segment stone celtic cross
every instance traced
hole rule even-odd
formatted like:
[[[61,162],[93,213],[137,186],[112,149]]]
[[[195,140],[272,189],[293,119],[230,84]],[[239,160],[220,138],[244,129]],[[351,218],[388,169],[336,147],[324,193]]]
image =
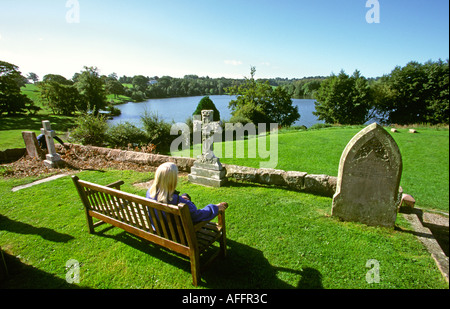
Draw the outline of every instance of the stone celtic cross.
[[[200,121],[196,119],[194,121],[194,139],[201,129],[202,141],[202,154],[198,156],[191,169],[191,174],[187,175],[190,182],[206,186],[219,187],[227,182],[226,175],[226,171],[220,162],[220,159],[214,155],[213,149],[214,137],[215,134],[220,134],[222,129],[219,122],[213,122],[213,110],[202,110],[202,120]]]
[[[213,122],[213,110],[202,110],[202,155],[205,159],[209,160],[215,157],[213,150],[214,138],[214,133],[220,132],[221,128],[218,122]]]
[[[41,128],[41,133],[45,135],[46,142],[48,151],[48,153],[46,156],[46,160],[44,160],[44,165],[52,168],[56,167],[61,160],[60,154],[56,153],[56,151],[54,141],[53,139],[56,135],[55,131],[51,129],[51,126],[50,121],[46,120],[42,122],[43,128]]]

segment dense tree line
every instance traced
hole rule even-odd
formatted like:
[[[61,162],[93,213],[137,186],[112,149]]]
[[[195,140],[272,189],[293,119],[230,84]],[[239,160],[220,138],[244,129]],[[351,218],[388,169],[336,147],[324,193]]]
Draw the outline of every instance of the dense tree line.
[[[298,99],[313,99],[322,82],[327,78],[323,76],[316,76],[314,77],[307,77],[299,79],[278,78],[268,79],[259,79],[258,81],[268,82],[273,87],[280,86],[288,93],[291,98]]]
[[[397,66],[390,73],[375,79],[366,78],[357,70],[350,76],[343,71],[338,74],[327,77],[320,76],[298,79],[276,78],[255,80],[253,75],[249,78],[237,79],[201,77],[194,75],[187,75],[182,78],[137,75],[132,77],[124,76],[118,78],[117,74],[100,75],[96,67],[86,67],[70,79],[54,74],[45,75],[41,82],[35,73],[29,73],[26,79],[15,65],[0,60],[0,114],[32,113],[39,109],[19,89],[29,80],[39,86],[41,102],[56,114],[70,115],[79,110],[91,109],[97,111],[110,108],[105,95],[125,95],[135,102],[155,98],[233,94],[238,97],[230,106],[234,117],[258,122],[277,121],[286,125],[293,123],[292,119],[298,118],[297,114],[291,107],[290,98],[309,98],[316,99],[316,116],[328,123],[353,124],[362,124],[375,115],[384,119],[386,123],[409,124],[414,123],[449,124],[449,61],[427,61],[423,64],[412,61],[403,67]]]
[[[339,75],[332,75],[322,82],[315,96],[316,100],[316,110],[313,114],[328,123],[351,124],[362,124],[376,115],[384,122],[390,124],[414,124],[418,123],[441,124],[449,124],[449,61],[429,61],[423,64],[413,61],[402,67],[398,66],[390,73],[376,80],[368,80],[357,71],[352,76],[348,76],[345,72],[341,71]]]
[[[213,95],[221,95],[226,94],[225,89],[234,85],[239,84],[242,80],[223,78],[198,77],[197,75],[186,75],[182,78],[174,78],[169,76],[155,77],[147,77],[140,75],[132,77],[123,76],[119,78],[119,82],[126,84],[131,84],[132,87],[126,89],[125,94],[131,97],[136,101],[141,101],[146,99],[155,98],[183,97],[190,96]]]
[[[227,89],[231,87],[235,87],[245,83],[245,78],[241,79],[218,78],[202,77],[195,75],[186,75],[182,78],[174,78],[169,76],[155,77],[147,77],[140,75],[132,77],[123,76],[118,79],[121,84],[131,84],[133,87],[125,89],[125,94],[131,97],[136,101],[140,101],[152,98],[162,98],[209,95],[219,95],[228,94]],[[257,81],[261,83],[267,83],[273,87],[279,86],[285,90],[291,98],[296,98],[300,99],[307,98],[313,98],[321,83],[326,77],[310,77],[299,79],[276,78],[272,79],[258,79]]]
[[[374,106],[377,111],[387,119],[387,122],[401,124],[421,123],[440,124],[440,123],[449,124],[449,60],[444,61],[440,60],[434,62],[430,61],[423,64],[413,61],[403,67],[397,66],[389,75],[385,75],[374,84],[372,88],[374,92]]]

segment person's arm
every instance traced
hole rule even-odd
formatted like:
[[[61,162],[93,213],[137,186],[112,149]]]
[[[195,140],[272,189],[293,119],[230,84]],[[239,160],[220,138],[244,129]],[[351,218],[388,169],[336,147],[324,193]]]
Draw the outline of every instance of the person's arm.
[[[188,200],[183,197],[180,196],[180,198],[179,202],[187,204],[189,208],[192,220],[194,223],[202,221],[207,221],[211,220],[217,216],[219,212],[219,208],[218,206],[214,204],[210,204],[201,209],[199,209],[195,206],[196,205],[189,200]]]

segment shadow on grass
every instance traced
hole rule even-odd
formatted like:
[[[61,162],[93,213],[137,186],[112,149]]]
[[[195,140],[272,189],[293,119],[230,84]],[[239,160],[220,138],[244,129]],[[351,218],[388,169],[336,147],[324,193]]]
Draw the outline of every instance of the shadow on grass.
[[[75,284],[70,284],[65,280],[53,275],[21,262],[18,258],[3,252],[7,269],[7,274],[0,282],[0,288],[3,289],[79,289],[80,287]],[[65,273],[64,268],[61,272]]]
[[[320,189],[315,192],[309,192],[305,190],[300,190],[281,185],[269,184],[255,182],[251,182],[244,180],[239,180],[230,177],[226,183],[220,187],[239,188],[248,188],[246,187],[254,188],[258,187],[262,188],[275,189],[279,189],[292,192],[305,194],[310,195],[324,197],[328,198],[332,198],[331,193],[329,192],[321,192]]]
[[[283,267],[275,267],[265,258],[263,252],[247,245],[231,240],[227,240],[228,251],[226,259],[219,259],[204,272],[202,276],[202,285],[209,288],[226,289],[291,289],[295,288],[300,289],[322,289],[322,275],[316,269],[310,268],[304,268],[300,270],[291,269]],[[287,273],[294,277],[299,279],[296,285],[289,284],[279,278],[281,273]]]
[[[42,121],[46,120],[50,121],[52,125],[52,129],[60,131],[66,131],[75,125],[74,123],[75,117],[68,116],[48,115],[16,115],[14,116],[8,116],[0,117],[0,130],[34,130],[39,131],[42,127]]]
[[[3,215],[0,215],[0,230],[4,230],[9,232],[21,234],[31,234],[38,235],[47,240],[55,242],[62,242],[66,243],[74,238],[73,236],[66,234],[60,233],[48,228],[42,227],[35,227],[31,225],[14,220],[11,219]]]
[[[217,258],[202,274],[202,279],[200,286],[216,289],[291,289],[295,288],[302,289],[322,289],[322,275],[316,269],[310,268],[304,268],[300,270],[272,266],[264,256],[263,252],[244,244],[228,239],[227,244],[228,249],[226,258]],[[161,260],[189,273],[191,272],[189,259],[164,248],[150,243],[126,232],[122,232],[115,235],[108,235],[104,233],[114,227],[110,226],[100,231],[96,232],[97,235],[114,239]],[[296,285],[289,284],[278,278],[279,274],[285,272],[300,278]],[[206,252],[206,256],[202,256],[201,260],[205,260],[210,252]]]

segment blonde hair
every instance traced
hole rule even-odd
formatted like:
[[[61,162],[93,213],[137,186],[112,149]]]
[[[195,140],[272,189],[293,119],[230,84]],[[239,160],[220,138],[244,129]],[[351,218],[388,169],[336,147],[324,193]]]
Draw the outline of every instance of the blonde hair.
[[[158,201],[158,202],[167,203],[172,200],[172,196],[174,192],[177,185],[178,172],[178,168],[175,164],[170,162],[166,162],[159,166],[156,171],[154,180],[152,185],[150,189],[150,196]]]

